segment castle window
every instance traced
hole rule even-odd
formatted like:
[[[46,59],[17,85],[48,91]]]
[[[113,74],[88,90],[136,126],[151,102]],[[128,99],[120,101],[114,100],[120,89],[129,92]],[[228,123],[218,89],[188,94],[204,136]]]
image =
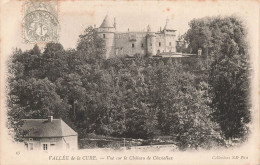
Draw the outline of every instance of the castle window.
[[[144,46],[143,42],[141,45],[142,49]]]
[[[171,46],[171,42],[169,42],[169,46]]]
[[[159,42],[159,48],[161,46],[161,42]]]
[[[104,39],[106,37],[104,33],[103,36]]]
[[[134,43],[132,43],[132,48],[134,48]]]

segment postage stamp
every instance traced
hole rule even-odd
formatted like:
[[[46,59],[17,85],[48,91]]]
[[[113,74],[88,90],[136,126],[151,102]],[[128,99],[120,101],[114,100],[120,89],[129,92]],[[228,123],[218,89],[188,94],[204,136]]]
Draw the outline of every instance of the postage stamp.
[[[58,1],[56,0],[48,1],[42,0],[36,1],[26,0],[24,4],[24,9],[23,28],[23,32],[24,42],[26,43],[30,43],[51,42],[57,42],[59,38],[59,31],[58,10]]]

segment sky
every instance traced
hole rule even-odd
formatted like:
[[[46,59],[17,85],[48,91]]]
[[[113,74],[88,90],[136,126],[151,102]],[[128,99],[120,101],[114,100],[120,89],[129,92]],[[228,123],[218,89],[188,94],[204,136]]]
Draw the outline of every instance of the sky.
[[[78,40],[78,36],[83,33],[84,29],[91,25],[95,25],[99,27],[107,13],[112,19],[116,17],[117,27],[117,31],[127,31],[128,27],[132,31],[141,31],[146,30],[147,25],[151,26],[152,31],[158,31],[160,27],[164,27],[167,17],[169,20],[170,26],[177,31],[177,35],[185,33],[189,27],[188,23],[195,18],[200,18],[208,16],[216,16],[221,15],[223,16],[235,14],[241,16],[250,22],[253,13],[257,12],[257,9],[254,3],[249,3],[246,1],[134,1],[132,0],[126,1],[66,1],[59,1],[59,11],[58,16],[60,27],[60,35],[59,42],[63,45],[65,49],[75,48]],[[23,12],[22,7],[23,1],[12,1],[4,0],[2,7],[3,11],[1,15],[3,20],[9,20],[2,23],[1,34],[5,44],[4,49],[8,54],[16,47],[20,48],[24,50],[32,48],[34,44],[23,44],[22,26]],[[40,48],[44,48],[44,44],[40,44]]]

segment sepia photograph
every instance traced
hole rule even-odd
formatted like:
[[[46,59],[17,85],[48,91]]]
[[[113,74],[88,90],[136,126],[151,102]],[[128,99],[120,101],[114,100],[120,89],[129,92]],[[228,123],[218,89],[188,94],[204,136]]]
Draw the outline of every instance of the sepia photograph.
[[[243,0],[164,1],[158,0],[145,1],[125,0],[106,1],[74,0],[2,0],[1,5],[0,20],[1,64],[0,73],[1,94],[0,165],[45,164],[188,164],[259,165],[260,161],[259,64],[259,1]]]

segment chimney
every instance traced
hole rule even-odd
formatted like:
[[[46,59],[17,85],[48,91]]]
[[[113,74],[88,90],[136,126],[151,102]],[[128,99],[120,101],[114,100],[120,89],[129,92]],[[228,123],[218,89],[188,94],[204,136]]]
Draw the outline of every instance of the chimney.
[[[48,122],[52,122],[53,120],[53,116],[48,116]]]

